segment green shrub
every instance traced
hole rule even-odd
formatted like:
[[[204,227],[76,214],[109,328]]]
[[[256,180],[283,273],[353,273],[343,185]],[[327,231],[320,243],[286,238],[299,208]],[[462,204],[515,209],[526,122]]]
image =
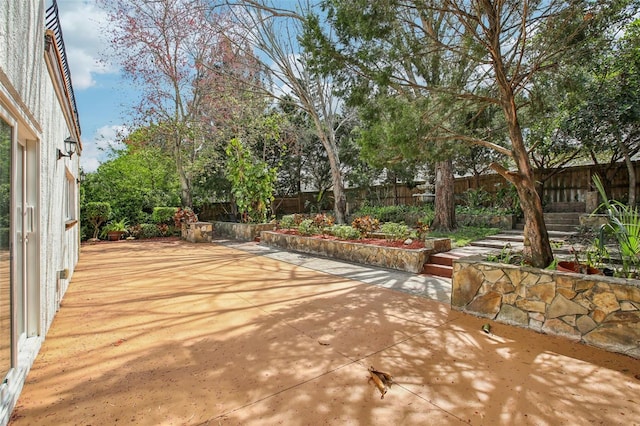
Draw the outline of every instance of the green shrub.
[[[302,235],[307,235],[305,236],[311,235],[318,234],[321,232],[321,228],[315,225],[314,221],[311,219],[306,219],[302,221],[298,227],[298,232]]]
[[[292,214],[288,215],[283,215],[279,223],[279,228],[284,229],[293,229],[298,227],[305,218],[305,216],[301,214]]]
[[[9,248],[10,238],[10,228],[6,227],[8,228],[0,228],[0,249],[7,249]]]
[[[361,235],[359,231],[351,226],[347,225],[334,225],[326,229],[330,234],[338,238],[348,240],[360,239]]]
[[[399,223],[403,222],[410,225],[415,224],[419,218],[428,215],[434,216],[433,207],[428,204],[421,206],[408,206],[404,205],[394,206],[381,206],[375,207],[369,206],[365,206],[359,209],[354,213],[354,217],[370,216],[375,218],[382,222],[394,222]]]
[[[132,231],[135,237],[139,239],[143,239],[154,238],[163,236],[160,228],[156,224],[148,223],[144,223],[136,226]]]
[[[463,193],[464,200],[466,206],[472,209],[484,207],[487,207],[489,202],[491,201],[491,197],[489,193],[485,190],[481,188],[478,189],[470,188]]]
[[[178,210],[178,207],[155,207],[152,214],[151,219],[153,223],[158,224],[164,224],[168,225],[173,224],[175,215]]]
[[[405,239],[409,234],[409,227],[403,223],[387,222],[380,227],[380,231],[385,234],[390,236],[391,239],[398,240]]]

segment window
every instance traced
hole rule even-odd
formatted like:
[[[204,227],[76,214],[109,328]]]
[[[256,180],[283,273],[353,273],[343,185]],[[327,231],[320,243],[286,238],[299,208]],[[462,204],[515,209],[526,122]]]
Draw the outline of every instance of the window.
[[[76,212],[76,181],[74,177],[69,170],[67,170],[63,197],[64,197],[64,219],[67,225],[73,225],[77,219]]]
[[[5,377],[11,367],[12,341],[11,318],[11,259],[10,252],[11,230],[11,166],[13,129],[0,115],[0,375],[0,379]]]

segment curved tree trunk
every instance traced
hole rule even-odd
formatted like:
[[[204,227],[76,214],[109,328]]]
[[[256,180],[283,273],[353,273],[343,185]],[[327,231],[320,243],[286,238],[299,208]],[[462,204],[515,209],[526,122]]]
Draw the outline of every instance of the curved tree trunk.
[[[515,93],[512,85],[513,81],[509,76],[502,57],[501,35],[503,30],[501,26],[501,16],[502,10],[501,3],[484,2],[483,7],[489,22],[489,28],[487,32],[487,39],[496,81],[500,95],[500,102],[507,124],[511,146],[511,156],[517,168],[516,172],[508,171],[496,163],[492,164],[493,169],[515,185],[518,194],[525,221],[524,232],[524,256],[531,262],[532,266],[542,268],[546,267],[553,262],[553,255],[544,219],[541,199],[536,190],[536,185],[534,173],[519,122]]]
[[[342,225],[346,220],[346,194],[344,189],[344,185],[338,148],[334,131],[325,127],[317,115],[313,115],[313,118],[317,133],[327,154],[331,171],[334,199],[334,210],[335,222]]]
[[[435,216],[432,225],[433,229],[448,231],[456,228],[455,217],[454,178],[453,168],[453,164],[450,159],[445,161],[441,161],[436,164],[435,193]]]

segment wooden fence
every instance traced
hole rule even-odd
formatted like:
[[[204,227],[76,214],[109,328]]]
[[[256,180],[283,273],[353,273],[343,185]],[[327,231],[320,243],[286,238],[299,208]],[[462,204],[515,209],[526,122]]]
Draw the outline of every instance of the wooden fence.
[[[612,198],[623,201],[628,200],[628,175],[626,167],[621,163],[613,167],[596,166],[590,165],[536,171],[536,178],[546,211],[561,212],[565,211],[586,212],[591,208],[587,204],[588,194],[596,190],[592,184],[592,175],[600,174],[608,194]],[[404,205],[418,205],[423,203],[418,195],[424,192],[416,187],[410,187],[405,184],[389,184],[366,188],[351,188],[346,190],[347,198],[348,212],[353,212],[365,203],[377,206]],[[317,199],[318,193],[303,192],[291,197],[279,197],[274,200],[273,207],[277,216],[296,213],[310,213],[332,209],[332,194],[330,190],[319,202]],[[463,199],[463,194],[470,189],[475,190],[481,188],[490,194],[491,199],[495,199],[499,191],[509,187],[508,182],[496,173],[477,176],[456,178],[454,185],[455,194],[459,200]],[[227,220],[232,209],[229,203],[215,203],[202,207],[199,217],[204,220]],[[640,179],[640,161],[634,161],[636,174]],[[640,195],[636,187],[636,197]]]
[[[536,180],[538,184],[538,192],[542,194],[542,200],[546,211],[574,211],[585,212],[588,193],[595,191],[591,178],[598,173],[610,198],[624,201],[628,200],[628,173],[624,163],[619,163],[612,167],[588,165],[536,171]],[[494,174],[489,174],[476,177],[457,178],[455,182],[455,194],[461,194],[468,190],[481,188],[495,196],[499,189],[509,185],[501,176]],[[640,178],[640,161],[634,161],[635,175]],[[640,195],[636,186],[636,196]]]

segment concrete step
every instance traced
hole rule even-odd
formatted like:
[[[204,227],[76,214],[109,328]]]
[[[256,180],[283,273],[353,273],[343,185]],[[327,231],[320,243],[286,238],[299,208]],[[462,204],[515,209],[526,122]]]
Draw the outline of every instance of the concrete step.
[[[572,233],[576,233],[578,228],[579,224],[560,224],[546,223],[547,229],[549,231],[557,232]],[[524,230],[524,223],[516,223],[513,229],[521,231]]]
[[[472,242],[469,244],[475,247],[481,247],[493,249],[500,250],[504,249],[507,245],[510,245],[512,249],[517,250],[522,249],[524,243],[515,241],[508,241],[496,239],[483,239],[485,240],[480,240]]]
[[[508,233],[504,232],[506,233],[495,234],[497,235],[492,235],[487,239],[496,240],[497,240],[509,242],[518,242],[522,243],[524,241],[524,237],[522,233],[521,232],[517,233]]]

